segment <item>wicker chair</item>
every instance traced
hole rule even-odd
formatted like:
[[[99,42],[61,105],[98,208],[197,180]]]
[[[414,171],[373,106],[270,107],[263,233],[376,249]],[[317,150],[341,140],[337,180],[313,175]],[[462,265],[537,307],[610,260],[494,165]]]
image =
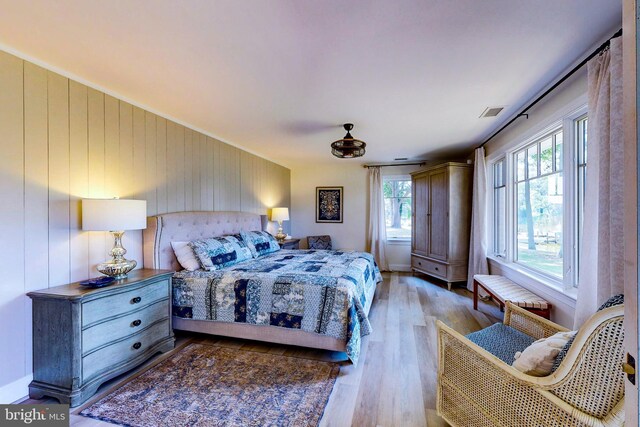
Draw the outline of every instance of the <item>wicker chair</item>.
[[[437,408],[440,415],[453,426],[563,426],[624,426],[624,375],[621,369],[623,358],[623,319],[624,305],[619,305],[596,312],[580,329],[566,355],[555,372],[545,377],[535,377],[522,373],[437,320],[438,338],[438,382]],[[547,337],[567,329],[507,302],[504,324],[520,331],[536,339]]]

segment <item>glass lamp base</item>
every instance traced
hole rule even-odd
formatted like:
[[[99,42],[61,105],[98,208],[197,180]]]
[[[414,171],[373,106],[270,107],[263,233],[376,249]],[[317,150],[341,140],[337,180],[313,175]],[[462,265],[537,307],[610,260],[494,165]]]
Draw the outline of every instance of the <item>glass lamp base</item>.
[[[277,234],[276,233],[275,237],[278,242],[282,242],[286,239],[286,235],[283,231],[282,225],[282,221],[279,221],[279,226]]]
[[[128,260],[124,259],[120,261],[113,260],[99,264],[98,263],[97,270],[102,274],[113,277],[118,280],[126,278],[128,273],[136,267],[137,263],[135,260]]]
[[[122,237],[125,231],[111,231],[114,237],[114,246],[109,254],[112,256],[111,260],[100,264],[97,266],[97,270],[101,273],[119,280],[126,278],[128,273],[136,267],[137,263],[135,260],[128,260],[123,257],[127,252],[122,245]]]

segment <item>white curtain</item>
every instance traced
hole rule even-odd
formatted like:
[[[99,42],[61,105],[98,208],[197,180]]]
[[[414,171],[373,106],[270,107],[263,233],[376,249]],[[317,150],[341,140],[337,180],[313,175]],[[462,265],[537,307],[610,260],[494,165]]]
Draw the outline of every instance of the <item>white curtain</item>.
[[[483,147],[475,149],[475,158],[473,184],[471,227],[467,288],[473,291],[473,274],[488,274],[487,251],[487,187],[485,157],[485,151]]]
[[[369,167],[369,184],[370,194],[369,223],[367,241],[367,250],[372,253],[379,268],[383,271],[388,271],[388,265],[385,252],[386,232],[384,203],[383,192],[383,183],[380,167]]]
[[[622,79],[622,78],[622,36],[611,40],[609,49],[588,62],[588,126],[586,188],[583,230],[583,243],[581,255],[578,295],[575,314],[574,327],[578,328],[604,302],[612,295],[623,293],[624,286],[623,275],[624,244],[623,215],[624,188],[623,183]]]

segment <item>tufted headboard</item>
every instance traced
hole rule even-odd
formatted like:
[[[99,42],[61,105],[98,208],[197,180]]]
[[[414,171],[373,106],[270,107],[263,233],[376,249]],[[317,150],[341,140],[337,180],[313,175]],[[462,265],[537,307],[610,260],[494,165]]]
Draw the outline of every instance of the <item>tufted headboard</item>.
[[[214,237],[246,231],[263,230],[261,215],[251,213],[231,211],[189,211],[163,214],[147,218],[147,227],[143,232],[143,252],[145,268],[163,269],[177,271],[181,269],[171,246],[171,241],[190,241],[202,238]]]

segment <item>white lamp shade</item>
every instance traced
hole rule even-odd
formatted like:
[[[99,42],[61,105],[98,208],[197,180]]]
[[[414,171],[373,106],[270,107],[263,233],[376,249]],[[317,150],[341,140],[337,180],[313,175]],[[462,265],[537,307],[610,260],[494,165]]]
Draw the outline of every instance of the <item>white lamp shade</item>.
[[[275,207],[277,208],[272,208],[271,219],[273,221],[288,221],[289,219],[289,209],[286,207]]]
[[[82,199],[82,229],[86,231],[118,231],[146,229],[146,200],[115,199]]]

